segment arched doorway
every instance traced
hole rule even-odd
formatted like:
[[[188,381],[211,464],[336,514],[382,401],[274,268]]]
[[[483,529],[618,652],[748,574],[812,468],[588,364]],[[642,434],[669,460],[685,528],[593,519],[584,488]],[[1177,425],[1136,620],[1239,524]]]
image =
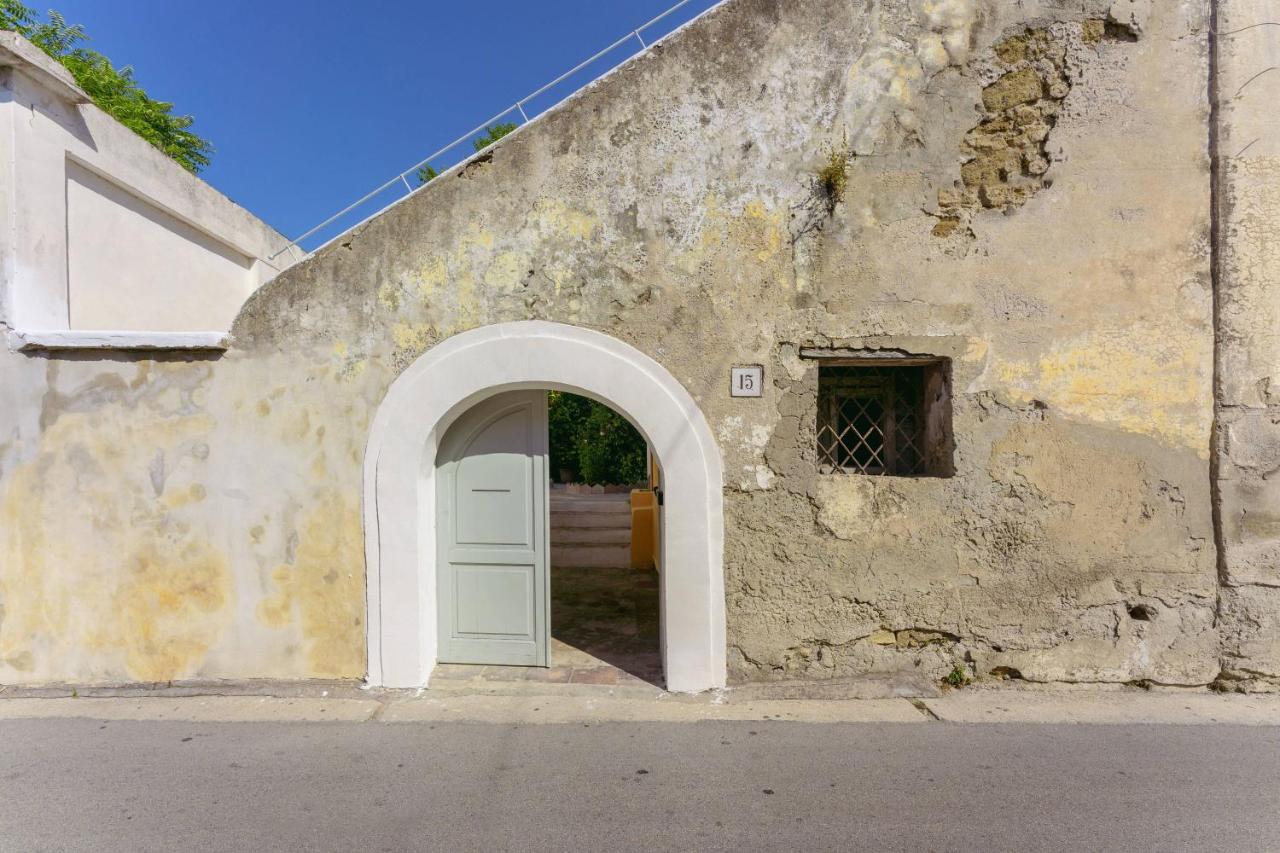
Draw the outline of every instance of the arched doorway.
[[[488,326],[453,336],[423,355],[392,384],[375,417],[367,446],[364,475],[367,576],[368,681],[377,686],[414,687],[426,684],[437,659],[437,618],[436,455],[446,430],[462,414],[486,398],[505,391],[546,388],[570,391],[599,399],[627,416],[648,440],[664,472],[665,492],[661,566],[662,650],[667,687],[673,691],[692,692],[723,686],[726,678],[723,560],[722,472],[719,451],[704,417],[687,391],[661,365],[629,345],[598,332],[554,323],[530,321]]]

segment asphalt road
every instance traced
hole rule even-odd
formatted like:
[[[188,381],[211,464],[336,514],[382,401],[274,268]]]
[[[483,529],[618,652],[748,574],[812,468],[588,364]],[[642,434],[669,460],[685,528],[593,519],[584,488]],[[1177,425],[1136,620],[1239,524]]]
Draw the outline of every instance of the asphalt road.
[[[58,719],[0,721],[0,851],[203,851],[860,850],[1280,850],[1280,728],[1223,726],[814,724],[777,722],[622,723],[565,725],[113,722]]]

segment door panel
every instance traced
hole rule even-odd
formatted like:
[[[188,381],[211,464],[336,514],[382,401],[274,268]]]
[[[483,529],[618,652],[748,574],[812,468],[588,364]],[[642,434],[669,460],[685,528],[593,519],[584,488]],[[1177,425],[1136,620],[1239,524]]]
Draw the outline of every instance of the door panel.
[[[455,516],[455,542],[459,545],[518,545],[533,549],[534,543],[529,459],[534,455],[534,438],[529,407],[522,406],[499,417],[484,427],[465,450],[455,469],[454,495],[457,508]]]
[[[525,567],[499,566],[455,566],[457,591],[456,600],[456,633],[463,635],[488,635],[496,637],[528,638],[532,636],[534,629],[532,608],[526,605],[533,600],[532,575]]]
[[[478,404],[455,422],[442,441],[437,480],[437,525],[439,544],[440,662],[548,666],[549,620],[547,429],[547,396],[545,391],[504,393]]]

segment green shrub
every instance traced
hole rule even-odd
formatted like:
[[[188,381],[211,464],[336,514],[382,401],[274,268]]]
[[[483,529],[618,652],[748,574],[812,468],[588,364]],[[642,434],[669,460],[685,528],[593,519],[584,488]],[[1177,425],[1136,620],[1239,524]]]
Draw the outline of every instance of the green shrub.
[[[647,446],[645,440],[626,419],[605,405],[581,396],[562,392],[551,392],[549,402],[550,464],[553,478],[559,479],[561,469],[571,469],[575,475],[573,479],[595,485],[629,485],[645,482],[647,478]]]
[[[647,454],[645,441],[628,421],[612,410],[598,403],[592,403],[592,408],[579,439],[578,455],[582,480],[590,484],[613,484],[626,485],[640,483],[646,479]]]
[[[580,396],[555,391],[549,393],[548,409],[550,470],[552,478],[559,481],[561,470],[569,469],[576,475],[580,468],[578,457],[578,441],[582,426],[586,422],[592,401]]]
[[[69,70],[76,82],[99,108],[131,129],[191,172],[198,172],[209,164],[213,149],[211,143],[188,130],[194,121],[190,116],[173,115],[173,104],[151,98],[136,82],[132,67],[115,68],[104,55],[81,45],[89,39],[81,25],[68,25],[61,14],[50,9],[47,22],[38,21],[34,11],[18,0],[0,0],[0,29],[16,31]]]
[[[487,127],[484,133],[472,140],[472,144],[475,152],[480,152],[490,145],[516,129],[518,125],[513,122],[508,123],[501,123]],[[416,176],[421,184],[425,184],[439,175],[438,171],[428,163],[418,168],[416,172]]]

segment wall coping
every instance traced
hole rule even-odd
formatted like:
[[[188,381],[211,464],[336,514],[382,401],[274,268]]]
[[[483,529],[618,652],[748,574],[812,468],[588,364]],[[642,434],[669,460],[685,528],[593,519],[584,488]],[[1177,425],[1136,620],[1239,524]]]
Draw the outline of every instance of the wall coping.
[[[58,350],[119,351],[224,351],[230,347],[233,339],[229,333],[218,331],[192,332],[57,330],[12,330],[9,334],[10,349],[21,351]]]
[[[0,67],[13,67],[19,69],[57,95],[73,104],[89,103],[91,99],[77,84],[72,74],[62,65],[26,39],[12,31],[0,31]]]

